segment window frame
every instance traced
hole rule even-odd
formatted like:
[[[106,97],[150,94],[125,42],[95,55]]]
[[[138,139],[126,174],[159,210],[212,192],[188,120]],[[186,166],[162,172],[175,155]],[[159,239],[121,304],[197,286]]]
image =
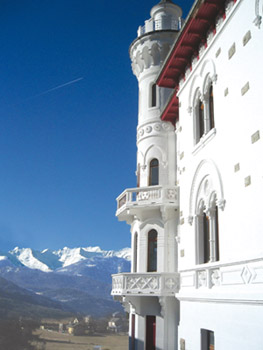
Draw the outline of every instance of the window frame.
[[[205,329],[201,329],[200,334],[201,346],[201,350],[215,350],[215,335],[214,331],[209,330]]]
[[[155,186],[159,185],[159,160],[156,158],[152,158],[149,164],[149,174],[148,185],[151,186]],[[156,175],[157,177],[157,181],[153,181],[153,179]],[[157,171],[157,172],[154,176],[153,171]],[[156,160],[157,164],[153,164]]]
[[[206,83],[205,92],[202,94],[200,89],[198,88],[195,95],[193,103],[193,120],[194,146],[198,146],[204,140],[211,130],[215,130],[215,124],[214,101],[214,88],[211,78],[208,78]]]
[[[149,232],[148,230],[147,241],[147,272],[157,272],[158,262],[158,234],[157,230],[153,229],[152,228]],[[156,236],[150,237],[151,232],[153,234]],[[152,245],[153,243],[154,245],[153,249],[151,249]]]
[[[220,247],[219,224],[219,218],[218,207],[216,203],[216,196],[214,193],[213,200],[208,208],[207,208],[203,199],[199,200],[199,205],[195,215],[196,221],[195,227],[196,243],[196,264],[205,264],[220,261]]]
[[[156,83],[154,82],[152,82],[149,87],[149,108],[157,108],[158,106],[158,87]]]

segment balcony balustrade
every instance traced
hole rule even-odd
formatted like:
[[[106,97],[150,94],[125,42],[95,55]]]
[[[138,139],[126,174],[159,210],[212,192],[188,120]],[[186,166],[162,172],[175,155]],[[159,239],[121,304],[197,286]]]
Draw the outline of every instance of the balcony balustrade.
[[[111,294],[114,296],[128,296],[126,295],[135,296],[170,296],[179,291],[179,273],[120,273],[112,276],[112,290]]]
[[[172,17],[164,17],[161,19],[155,19],[157,20],[151,19],[145,21],[145,25],[138,28],[138,36],[144,35],[145,34],[149,32],[161,30],[175,30],[179,31],[181,29],[183,22],[182,18],[179,18],[175,16],[170,16]]]
[[[116,216],[121,220],[126,220],[130,215],[134,215],[138,214],[138,210],[143,209],[151,209],[155,207],[166,206],[174,207],[178,207],[179,204],[178,187],[174,186],[149,186],[147,187],[142,187],[127,189],[117,198],[117,209]]]

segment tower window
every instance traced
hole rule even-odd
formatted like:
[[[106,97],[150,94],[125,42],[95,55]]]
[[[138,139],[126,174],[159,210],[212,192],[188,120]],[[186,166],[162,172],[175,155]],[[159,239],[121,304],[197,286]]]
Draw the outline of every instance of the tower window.
[[[138,164],[137,173],[137,187],[140,187],[140,164]]]
[[[157,88],[156,84],[152,84],[151,86],[150,93],[150,107],[156,107],[157,105]]]
[[[159,163],[157,159],[152,159],[150,163],[150,167],[149,182],[149,186],[159,185]]]
[[[135,232],[133,246],[133,272],[137,272],[137,268],[138,252],[138,234],[139,233]]]
[[[157,231],[153,229],[154,230],[149,231],[148,236],[148,261],[147,272],[156,272],[157,270]]]

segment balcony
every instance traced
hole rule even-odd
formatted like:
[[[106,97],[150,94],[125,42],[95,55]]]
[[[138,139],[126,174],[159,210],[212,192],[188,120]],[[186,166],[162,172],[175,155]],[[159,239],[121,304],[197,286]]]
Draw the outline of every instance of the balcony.
[[[117,210],[116,215],[120,221],[128,220],[130,216],[138,215],[141,211],[141,209],[151,209],[165,206],[168,207],[176,208],[179,206],[179,202],[178,187],[174,186],[150,186],[146,187],[142,187],[127,189],[117,198]]]
[[[170,296],[179,291],[179,273],[120,273],[112,276],[112,290],[111,294],[114,296],[159,296]]]

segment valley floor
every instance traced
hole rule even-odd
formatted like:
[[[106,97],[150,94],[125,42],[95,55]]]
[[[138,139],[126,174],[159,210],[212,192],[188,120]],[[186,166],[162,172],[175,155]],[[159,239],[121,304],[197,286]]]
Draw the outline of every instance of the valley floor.
[[[40,330],[36,332],[46,343],[45,350],[93,350],[95,345],[100,345],[102,350],[128,350],[128,335],[120,335],[86,336],[75,336],[64,333],[60,333],[53,331],[44,330]],[[42,350],[41,344],[39,342],[38,347],[41,350]]]

